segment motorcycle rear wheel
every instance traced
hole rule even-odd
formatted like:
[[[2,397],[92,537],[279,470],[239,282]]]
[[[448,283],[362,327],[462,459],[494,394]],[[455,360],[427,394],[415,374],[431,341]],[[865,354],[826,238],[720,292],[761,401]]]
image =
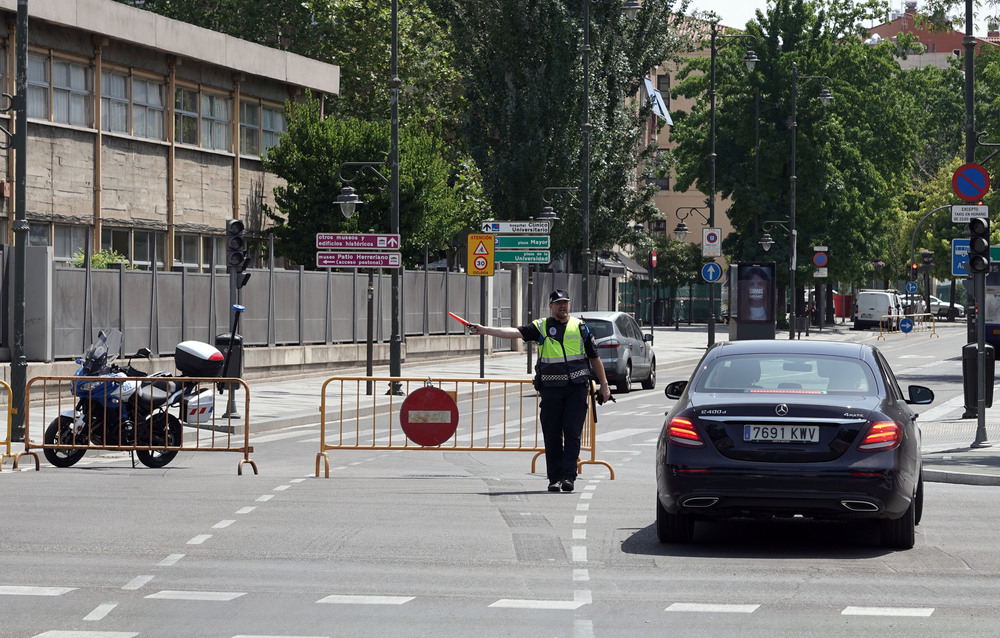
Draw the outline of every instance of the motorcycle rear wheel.
[[[74,418],[66,416],[60,416],[49,424],[44,433],[44,445],[54,445],[61,443],[68,445],[87,445],[87,440],[85,436],[77,435],[74,442]],[[86,453],[86,449],[60,448],[51,448],[45,447],[43,451],[46,460],[55,467],[69,467],[77,463]]]
[[[182,431],[181,423],[171,414],[158,413],[151,417],[151,425],[143,424],[137,427],[144,429],[144,433],[151,431],[151,445],[160,447],[179,446],[181,441]],[[140,462],[150,468],[158,468],[163,467],[172,461],[176,455],[177,451],[148,450],[138,449],[136,454]]]

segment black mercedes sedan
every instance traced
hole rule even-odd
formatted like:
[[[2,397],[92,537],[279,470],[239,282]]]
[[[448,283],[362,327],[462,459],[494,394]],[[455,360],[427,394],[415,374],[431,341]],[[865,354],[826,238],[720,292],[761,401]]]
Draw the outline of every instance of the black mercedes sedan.
[[[657,485],[656,532],[661,543],[691,542],[696,519],[811,517],[821,519],[878,519],[884,548],[907,549],[913,546],[922,508],[923,488],[921,475],[920,432],[909,404],[930,404],[935,397],[931,389],[911,384],[904,395],[881,351],[867,344],[817,341],[751,340],[718,343],[709,349],[688,381],[674,381],[665,388],[666,397],[678,400],[668,414],[658,441],[656,468]]]

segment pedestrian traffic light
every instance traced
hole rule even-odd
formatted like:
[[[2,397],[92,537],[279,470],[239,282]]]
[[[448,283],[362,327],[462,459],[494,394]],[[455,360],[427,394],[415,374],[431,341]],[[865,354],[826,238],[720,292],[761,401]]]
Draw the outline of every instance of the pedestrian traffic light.
[[[970,243],[969,248],[969,272],[973,274],[988,273],[990,269],[990,232],[988,219],[976,217],[969,220]]]

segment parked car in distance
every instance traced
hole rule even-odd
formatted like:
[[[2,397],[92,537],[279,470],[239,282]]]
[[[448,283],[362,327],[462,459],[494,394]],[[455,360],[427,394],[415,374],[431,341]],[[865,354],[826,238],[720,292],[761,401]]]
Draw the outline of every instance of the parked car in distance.
[[[854,329],[862,329],[882,326],[887,329],[895,329],[903,313],[903,303],[898,292],[893,289],[888,290],[862,290],[858,292],[855,302],[854,323]]]
[[[651,334],[644,335],[633,317],[626,313],[612,311],[573,313],[585,321],[590,328],[595,338],[600,356],[605,369],[609,385],[615,385],[618,391],[624,393],[630,392],[632,383],[638,379],[644,389],[654,389],[656,382],[656,364],[652,344],[653,338]]]
[[[959,303],[955,304],[952,311],[950,302],[944,301],[933,295],[930,295],[930,308],[924,311],[930,313],[941,319],[949,319],[949,311],[951,310],[950,319],[961,318],[965,316],[965,309],[963,305]],[[916,303],[919,295],[913,295],[908,294],[901,296],[906,314],[911,314],[915,313]]]
[[[906,394],[900,389],[882,353],[871,345],[858,343],[786,340],[748,340],[718,343],[708,350],[688,381],[668,383],[664,394],[677,402],[667,413],[656,451],[656,534],[662,543],[680,543],[692,541],[695,521],[743,518],[783,520],[795,517],[848,520],[873,519],[879,522],[882,546],[898,549],[912,548],[923,505],[919,427],[909,404],[931,404],[934,393],[924,386],[909,385]]]

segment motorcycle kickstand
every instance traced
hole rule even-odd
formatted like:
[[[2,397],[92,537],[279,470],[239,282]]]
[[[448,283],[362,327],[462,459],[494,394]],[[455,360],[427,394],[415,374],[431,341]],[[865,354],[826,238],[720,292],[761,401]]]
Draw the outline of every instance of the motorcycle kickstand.
[[[134,450],[130,450],[130,455],[133,469],[137,468],[136,463],[135,452]]]

